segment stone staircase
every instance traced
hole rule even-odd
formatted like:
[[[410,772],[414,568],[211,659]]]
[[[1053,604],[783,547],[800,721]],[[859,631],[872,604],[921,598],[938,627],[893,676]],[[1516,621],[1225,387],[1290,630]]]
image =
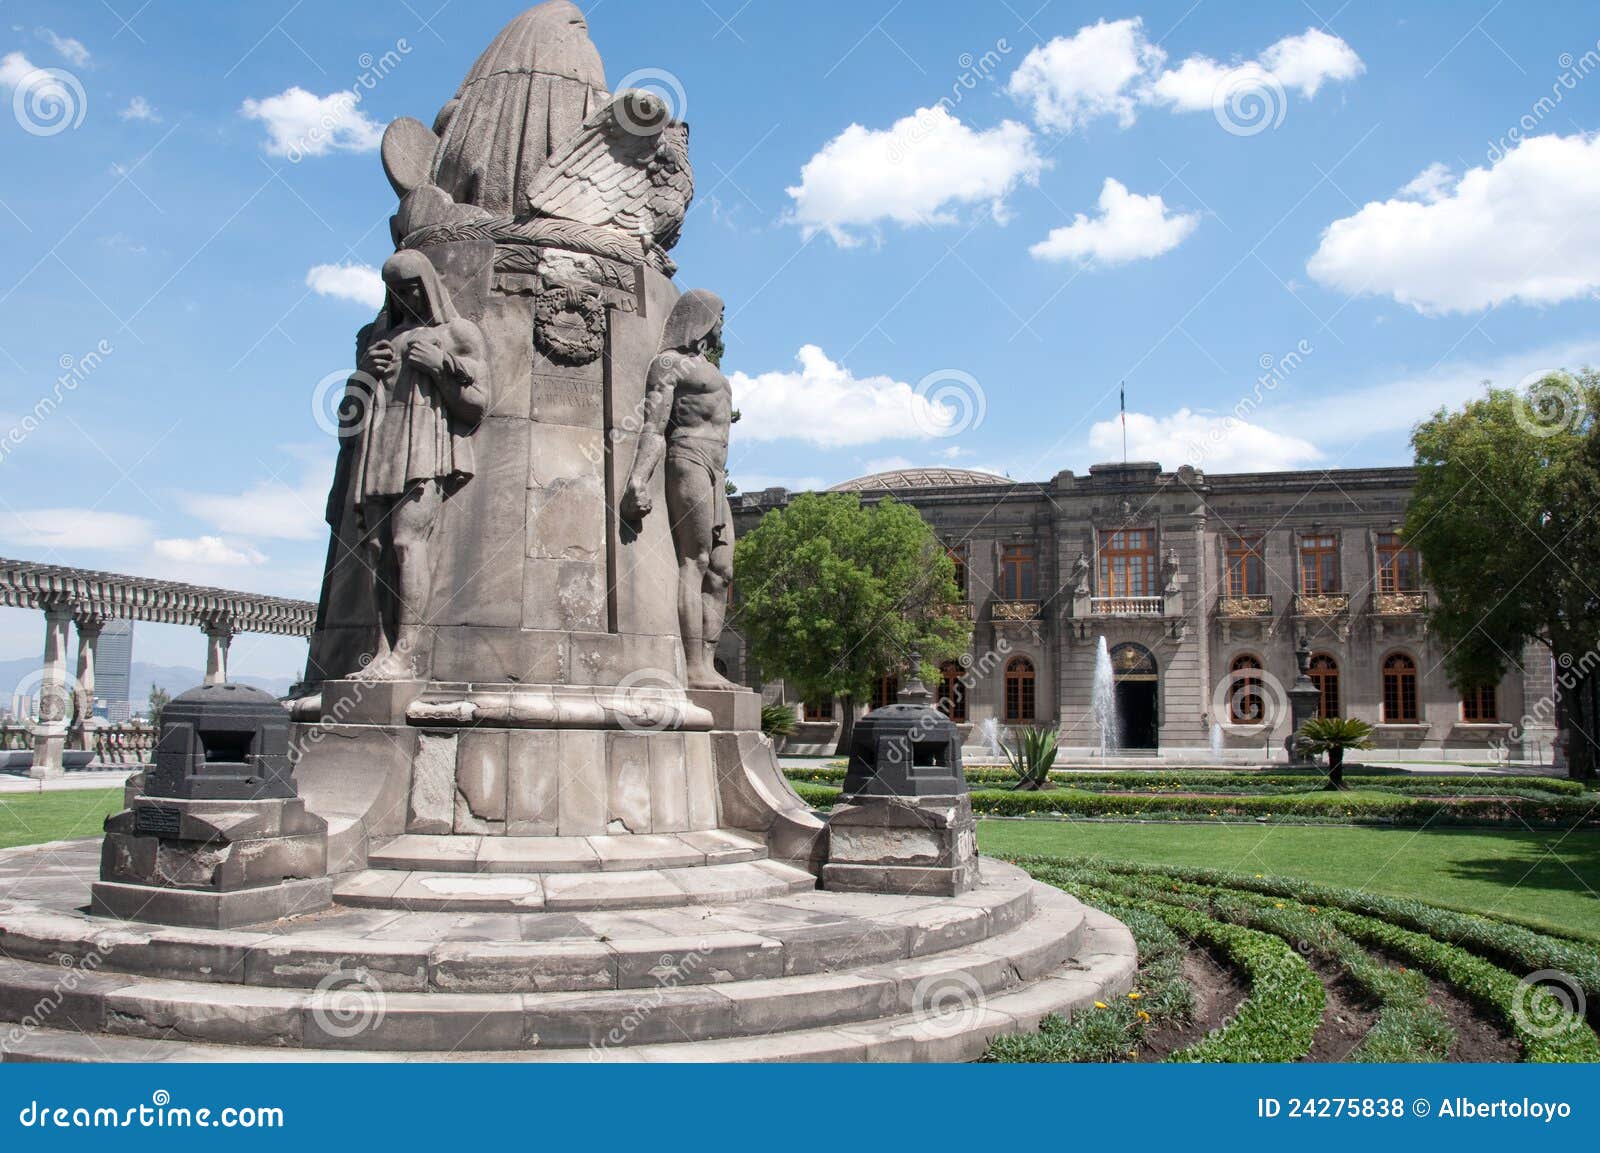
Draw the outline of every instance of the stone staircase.
[[[322,1060],[957,1060],[977,1058],[992,1037],[1127,991],[1136,965],[1132,938],[1119,923],[1001,862],[985,860],[978,889],[956,898],[818,892],[810,875],[765,858],[758,841],[723,829],[653,846],[613,844],[629,838],[539,838],[540,846],[491,844],[511,838],[397,837],[375,848],[368,869],[340,880],[336,907],[244,931],[215,931],[107,921],[83,913],[98,842],[70,842],[0,853],[0,1022],[0,1051],[8,1061]],[[453,890],[433,882],[492,886]]]

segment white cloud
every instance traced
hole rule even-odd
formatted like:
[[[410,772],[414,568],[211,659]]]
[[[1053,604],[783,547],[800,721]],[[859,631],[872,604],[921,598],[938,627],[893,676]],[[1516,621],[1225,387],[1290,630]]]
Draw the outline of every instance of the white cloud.
[[[374,308],[381,306],[385,298],[385,289],[380,272],[371,266],[348,264],[344,265],[325,264],[315,266],[307,272],[305,284],[319,295],[345,299]]]
[[[955,427],[961,416],[953,408],[932,403],[911,385],[886,376],[855,377],[849,370],[829,359],[820,347],[808,344],[798,350],[799,371],[770,371],[754,377],[736,371],[730,379],[741,420],[733,427],[736,441],[800,440],[826,448],[861,445],[892,439],[926,439]]]
[[[958,206],[987,203],[1003,221],[1005,197],[1021,182],[1034,182],[1046,166],[1027,127],[1011,120],[978,132],[964,125],[941,106],[921,109],[881,131],[851,124],[802,166],[800,184],[786,189],[794,204],[794,218],[807,237],[823,231],[844,247],[859,242],[849,230],[888,220],[903,225],[952,223]]]
[[[37,550],[129,550],[144,547],[153,535],[149,520],[129,515],[82,508],[58,507],[25,511],[0,511],[0,542],[22,549]]]
[[[135,95],[125,107],[118,112],[118,117],[125,121],[139,121],[155,123],[161,123],[161,118],[153,106],[142,96]]]
[[[1130,193],[1122,183],[1107,177],[1098,200],[1098,215],[1093,218],[1078,213],[1072,224],[1053,228],[1046,239],[1029,247],[1034,258],[1051,261],[1073,260],[1103,266],[1113,266],[1136,260],[1153,258],[1174,249],[1197,228],[1200,215],[1169,212],[1161,196]]]
[[[226,534],[262,539],[315,540],[324,537],[328,530],[324,518],[328,490],[331,479],[331,461],[320,461],[317,467],[307,469],[298,483],[293,485],[280,480],[260,482],[239,493],[205,493],[185,495],[179,499],[185,512]]]
[[[82,42],[72,37],[64,37],[47,28],[39,28],[37,33],[41,39],[50,44],[57,53],[76,67],[85,67],[89,62],[91,53]]]
[[[13,51],[0,58],[0,85],[10,90],[14,90],[20,86],[23,80],[39,69],[20,51]]]
[[[1427,203],[1436,203],[1450,193],[1456,182],[1451,169],[1441,162],[1433,162],[1398,191],[1399,196],[1423,201]]]
[[[1365,70],[1363,62],[1346,42],[1317,28],[1278,40],[1253,59],[1238,59],[1225,63],[1204,55],[1192,55],[1169,70],[1165,51],[1147,39],[1142,21],[1136,18],[1085,26],[1072,36],[1056,38],[1031,50],[1008,82],[1011,94],[1029,105],[1036,122],[1043,128],[1070,133],[1101,117],[1113,117],[1123,127],[1131,126],[1143,106],[1165,106],[1178,113],[1222,109],[1230,99],[1275,99],[1273,90],[1294,91],[1311,100],[1327,82],[1351,80]],[[1282,114],[1277,107],[1268,116]]]
[[[219,566],[232,567],[261,565],[269,558],[248,544],[232,545],[217,536],[201,536],[196,538],[170,538],[154,540],[152,547],[156,554],[165,559],[187,565]]]
[[[1529,304],[1549,304],[1594,294],[1600,287],[1600,215],[1593,210],[1600,190],[1600,136],[1540,136],[1520,143],[1489,168],[1470,168],[1446,195],[1444,183],[1434,181],[1438,195],[1430,203],[1402,198],[1368,203],[1358,213],[1331,223],[1306,267],[1311,276],[1324,285],[1350,294],[1383,293],[1426,314],[1474,311],[1514,300]]]
[[[240,110],[246,118],[260,120],[266,125],[269,137],[265,147],[268,153],[297,160],[304,156],[320,156],[332,151],[366,152],[376,150],[381,143],[383,128],[363,111],[356,96],[351,91],[340,91],[321,98],[295,85],[277,95],[260,100],[246,99]]]
[[[1130,459],[1153,460],[1170,469],[1187,464],[1205,471],[1223,472],[1287,470],[1306,466],[1324,455],[1316,446],[1298,437],[1280,433],[1230,415],[1209,414],[1184,408],[1162,418],[1134,412],[1127,413],[1127,454]],[[1089,444],[1104,460],[1119,457],[1122,451],[1122,426],[1117,419],[1095,422],[1089,433]]]
[[[1035,120],[1041,127],[1069,132],[1096,118],[1113,115],[1124,128],[1135,121],[1139,95],[1150,74],[1159,69],[1167,55],[1145,37],[1142,20],[1135,18],[1084,26],[1071,37],[1058,37],[1031,50],[1009,80],[1009,92],[1030,105]]]

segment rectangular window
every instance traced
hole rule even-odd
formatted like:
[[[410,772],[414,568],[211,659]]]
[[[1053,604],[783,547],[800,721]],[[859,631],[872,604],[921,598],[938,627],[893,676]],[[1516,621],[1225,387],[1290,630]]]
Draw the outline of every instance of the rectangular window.
[[[1036,554],[1032,544],[1011,544],[1003,547],[1000,565],[1000,599],[1008,601],[1028,601],[1036,599]]]
[[[1155,529],[1125,529],[1101,532],[1099,597],[1149,597],[1161,595],[1157,583]]]
[[[1386,532],[1378,534],[1377,542],[1378,588],[1379,593],[1395,593],[1416,591],[1420,586],[1420,560],[1415,550],[1405,545],[1398,533]]]
[[[1462,696],[1462,718],[1464,722],[1485,724],[1498,722],[1497,694],[1495,686],[1489,685],[1467,690]]]
[[[1321,534],[1301,538],[1299,548],[1301,592],[1307,594],[1334,593],[1339,591],[1338,537],[1331,534]]]
[[[1226,579],[1226,595],[1231,598],[1265,595],[1266,590],[1265,570],[1262,554],[1262,538],[1258,536],[1236,536],[1229,539],[1225,547]]]
[[[834,708],[832,698],[809,700],[804,703],[804,720],[808,722],[828,722],[833,720]]]

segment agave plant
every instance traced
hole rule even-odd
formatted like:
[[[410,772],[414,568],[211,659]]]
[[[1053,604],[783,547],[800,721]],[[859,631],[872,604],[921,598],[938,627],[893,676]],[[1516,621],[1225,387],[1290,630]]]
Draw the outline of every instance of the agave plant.
[[[764,734],[774,740],[792,735],[796,727],[796,713],[792,706],[785,704],[763,704],[761,708],[761,728]]]
[[[1346,749],[1366,749],[1374,747],[1373,728],[1369,723],[1355,718],[1341,717],[1312,717],[1303,722],[1297,734],[1302,748],[1312,753],[1327,753],[1329,769],[1328,790],[1342,789],[1343,758]]]
[[[1049,787],[1049,774],[1056,760],[1058,749],[1058,731],[1052,728],[1029,726],[1016,732],[1014,747],[1000,745],[1012,769],[1019,779],[1014,788],[1019,790],[1034,791]]]

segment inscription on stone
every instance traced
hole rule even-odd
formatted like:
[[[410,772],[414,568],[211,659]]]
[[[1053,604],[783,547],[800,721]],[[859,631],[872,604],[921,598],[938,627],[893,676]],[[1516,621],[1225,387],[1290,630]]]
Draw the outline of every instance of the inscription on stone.
[[[177,836],[181,826],[181,813],[177,808],[166,806],[152,806],[146,805],[134,808],[134,831],[136,835]]]

